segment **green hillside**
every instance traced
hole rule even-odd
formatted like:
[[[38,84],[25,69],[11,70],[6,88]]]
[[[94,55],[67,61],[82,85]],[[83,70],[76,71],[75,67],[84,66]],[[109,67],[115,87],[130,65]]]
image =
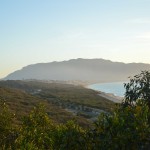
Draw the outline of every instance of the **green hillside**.
[[[85,119],[85,118],[77,116],[75,116],[68,112],[63,109],[59,108],[58,106],[54,105],[46,100],[44,99],[42,99],[27,93],[20,90],[9,88],[0,87],[0,100],[5,101],[6,104],[8,104],[9,108],[12,112],[16,114],[17,122],[19,123],[21,119],[24,115],[26,115],[36,106],[40,103],[44,104],[46,106],[46,110],[49,116],[54,122],[59,123],[64,123],[69,120],[71,119],[75,119],[80,124],[84,126],[87,126],[91,123]]]
[[[18,81],[11,80],[7,80],[9,81],[1,81],[0,84],[1,87],[6,87],[19,89],[24,91],[27,93],[31,94],[40,98],[45,99],[53,103],[57,102],[57,101],[65,103],[71,103],[83,105],[101,109],[110,112],[114,107],[114,103],[98,95],[99,93],[99,92],[89,89],[85,88],[81,86],[77,86],[69,84],[53,83],[46,83],[39,81],[24,81],[16,80]]]

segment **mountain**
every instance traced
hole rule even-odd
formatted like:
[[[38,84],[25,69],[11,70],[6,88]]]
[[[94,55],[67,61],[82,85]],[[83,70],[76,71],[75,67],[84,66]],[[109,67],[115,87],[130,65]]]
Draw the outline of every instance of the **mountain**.
[[[99,59],[84,59],[78,58],[80,59],[73,59],[66,61],[59,62],[41,63],[31,65],[24,67],[20,70],[18,70],[10,74],[5,78],[3,79],[8,80],[17,80],[28,79],[49,80],[59,80],[63,81],[74,80],[95,82],[105,82],[126,81],[128,77],[140,73],[140,71],[145,70],[150,70],[150,64],[138,63],[130,63],[126,64],[121,62],[113,62],[109,60]]]

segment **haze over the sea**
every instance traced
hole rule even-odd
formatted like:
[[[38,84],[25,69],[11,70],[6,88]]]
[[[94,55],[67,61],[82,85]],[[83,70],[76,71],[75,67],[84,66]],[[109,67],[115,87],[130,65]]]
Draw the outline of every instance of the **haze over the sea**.
[[[10,0],[4,1],[0,1],[0,49],[1,53],[0,58],[0,79],[8,75],[8,74],[25,66],[32,64],[44,62],[60,61],[79,58],[100,58],[127,63],[136,62],[150,63],[150,0],[128,0],[124,1],[118,0],[114,1],[110,0],[105,1],[99,0],[78,0],[74,1],[66,0],[59,0],[55,1],[45,0],[44,1],[38,0]]]

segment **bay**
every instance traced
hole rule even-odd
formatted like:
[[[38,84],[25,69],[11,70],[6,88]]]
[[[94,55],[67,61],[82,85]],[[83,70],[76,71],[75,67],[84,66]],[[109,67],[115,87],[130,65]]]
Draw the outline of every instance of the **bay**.
[[[127,83],[125,82],[113,82],[111,83],[99,83],[90,85],[87,87],[94,90],[101,91],[107,93],[111,93],[115,95],[115,96],[124,97],[125,92],[124,83]]]

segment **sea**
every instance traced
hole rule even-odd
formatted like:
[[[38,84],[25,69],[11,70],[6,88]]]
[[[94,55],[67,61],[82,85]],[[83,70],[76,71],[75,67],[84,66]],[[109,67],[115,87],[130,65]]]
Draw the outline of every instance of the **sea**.
[[[124,97],[125,92],[124,83],[127,83],[125,82],[114,82],[110,83],[100,83],[89,85],[88,88],[99,91],[103,91],[102,92],[114,94],[115,96]]]

